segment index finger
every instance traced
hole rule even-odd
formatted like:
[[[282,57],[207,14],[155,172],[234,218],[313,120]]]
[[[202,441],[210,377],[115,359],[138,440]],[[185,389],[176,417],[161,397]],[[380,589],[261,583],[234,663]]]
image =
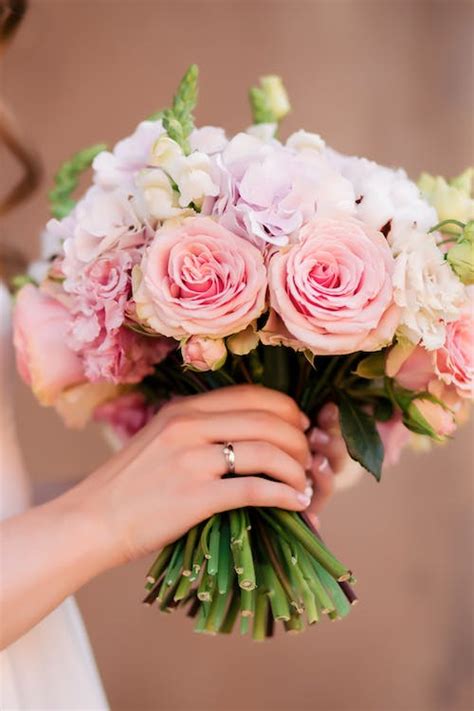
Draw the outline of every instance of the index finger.
[[[244,410],[262,410],[270,412],[299,428],[305,430],[309,427],[309,420],[291,397],[278,391],[254,384],[244,384],[231,386],[184,398],[176,402],[176,407],[188,407],[196,411],[204,413],[237,412]],[[170,408],[175,407],[171,404]]]

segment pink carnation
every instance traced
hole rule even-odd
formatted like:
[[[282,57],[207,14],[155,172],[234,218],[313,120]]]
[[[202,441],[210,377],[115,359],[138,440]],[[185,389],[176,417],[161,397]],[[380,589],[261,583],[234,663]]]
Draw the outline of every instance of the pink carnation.
[[[238,237],[207,217],[189,217],[178,223],[170,223],[158,231],[152,243],[145,253],[141,266],[141,280],[134,293],[138,316],[158,333],[176,338],[197,335],[224,337],[244,329],[264,311],[267,284],[265,265],[260,251],[247,241]]]
[[[300,243],[273,255],[269,264],[270,304],[279,315],[289,334],[316,355],[328,355],[377,350],[391,341],[399,321],[399,311],[393,300],[391,277],[394,263],[389,246],[381,233],[350,217],[334,219],[317,218],[305,225],[299,233]]]
[[[114,433],[118,438],[121,443],[124,443],[134,435],[147,424],[156,412],[156,407],[148,403],[142,393],[138,392],[130,392],[100,405],[95,409],[94,416],[95,420],[106,424],[111,427]]]
[[[435,365],[437,374],[445,383],[454,385],[460,397],[474,397],[474,319],[472,310],[466,310],[459,320],[448,324],[446,328],[446,339],[444,345],[435,352]]]
[[[131,297],[131,270],[141,257],[139,250],[114,250],[105,253],[85,265],[66,261],[67,278],[64,284],[65,291],[72,296],[71,305],[70,343],[82,360],[87,378],[92,382],[105,381],[116,383],[135,383],[152,372],[154,366],[166,357],[175,344],[161,338],[152,338],[135,333],[124,325]]]
[[[143,336],[125,327],[108,331],[103,326],[96,339],[89,344],[85,344],[78,352],[83,361],[85,372],[89,380],[93,382],[105,381],[117,384],[126,383],[137,383],[153,372],[154,367],[167,357],[176,344],[164,338]]]

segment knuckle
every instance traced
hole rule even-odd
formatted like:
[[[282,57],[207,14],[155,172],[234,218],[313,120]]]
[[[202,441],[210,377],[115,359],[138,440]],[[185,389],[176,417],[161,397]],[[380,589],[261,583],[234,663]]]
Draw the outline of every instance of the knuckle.
[[[177,456],[176,464],[180,471],[187,471],[189,470],[193,472],[195,469],[197,453],[195,450],[189,449],[187,448],[180,451]]]
[[[162,433],[165,438],[170,439],[181,437],[187,432],[192,424],[193,419],[190,415],[182,413],[173,414],[166,422],[163,428]]]
[[[264,482],[257,477],[248,477],[242,479],[241,485],[242,496],[244,500],[250,504],[257,503],[261,500],[262,496],[262,485]]]

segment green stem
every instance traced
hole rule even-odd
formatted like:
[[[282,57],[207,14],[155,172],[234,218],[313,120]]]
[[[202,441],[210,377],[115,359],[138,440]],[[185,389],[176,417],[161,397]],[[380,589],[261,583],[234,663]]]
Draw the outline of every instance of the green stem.
[[[438,230],[445,225],[450,224],[454,224],[460,228],[462,231],[466,227],[465,223],[455,219],[447,219],[442,221],[433,227],[428,231],[428,235],[429,234]]]
[[[255,600],[256,594],[255,590],[251,590],[241,589],[240,603],[241,615],[244,617],[253,617],[255,609]]]
[[[210,557],[208,561],[207,568],[209,575],[215,575],[218,573],[220,540],[220,517],[217,517],[212,527],[209,542],[209,549]]]
[[[215,522],[216,522],[217,516],[213,515],[206,523],[201,534],[200,541],[200,545],[204,553],[205,559],[210,559],[211,556],[209,546],[209,536],[212,528]]]
[[[166,546],[160,553],[155,560],[151,566],[148,572],[146,577],[147,581],[154,584],[158,579],[162,573],[165,569],[172,555],[175,544],[171,543]]]
[[[277,509],[273,509],[273,513],[282,526],[292,533],[308,552],[316,558],[336,580],[348,580],[351,574],[321,543],[310,531],[301,520],[289,512]]]
[[[224,517],[221,526],[219,554],[219,561],[217,575],[217,587],[220,594],[225,594],[230,590],[234,575],[233,563],[230,540],[230,530],[227,517]]]
[[[227,607],[229,594],[222,594],[216,593],[213,598],[205,627],[206,631],[215,634],[219,632],[224,620]]]
[[[200,525],[195,526],[188,532],[185,545],[183,561],[183,576],[191,576],[192,570],[192,564],[198,536],[200,528]]]
[[[269,603],[267,595],[261,592],[256,594],[255,612],[253,630],[252,634],[254,641],[264,641],[266,637],[267,625],[267,617],[269,613]]]
[[[219,632],[223,634],[230,634],[233,629],[240,610],[240,592],[238,589],[234,588],[232,592],[232,596],[231,601],[224,620],[220,628]]]
[[[242,510],[243,521],[242,538],[242,547],[240,555],[240,560],[242,568],[242,572],[238,574],[238,580],[240,588],[247,590],[252,590],[256,588],[256,580],[255,569],[253,560],[252,547],[249,534],[250,521],[246,510]]]
[[[271,564],[263,564],[261,567],[262,577],[265,585],[271,608],[273,616],[275,620],[289,620],[291,615],[287,595],[283,587],[280,582],[275,570]]]

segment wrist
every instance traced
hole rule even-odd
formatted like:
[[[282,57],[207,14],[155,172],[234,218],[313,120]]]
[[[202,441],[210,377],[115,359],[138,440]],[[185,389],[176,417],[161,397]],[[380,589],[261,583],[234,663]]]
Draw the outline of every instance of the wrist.
[[[114,534],[103,509],[101,492],[86,479],[68,492],[61,499],[60,506],[70,536],[72,535],[77,542],[76,556],[88,562],[85,568],[89,579],[119,564],[119,556],[117,538]]]

